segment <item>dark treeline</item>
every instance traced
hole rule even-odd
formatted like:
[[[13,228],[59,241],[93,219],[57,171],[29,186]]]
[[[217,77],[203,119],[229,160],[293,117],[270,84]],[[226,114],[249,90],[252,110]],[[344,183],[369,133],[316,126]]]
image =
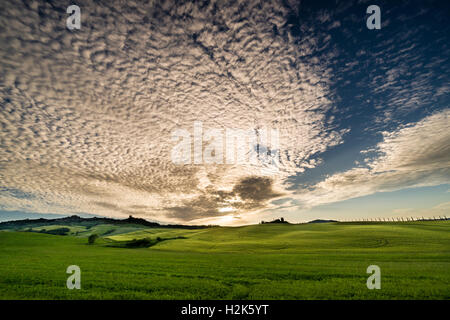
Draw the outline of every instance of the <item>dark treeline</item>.
[[[169,228],[194,229],[208,228],[214,226],[196,225],[179,225],[175,224],[167,225],[163,225],[155,222],[151,222],[141,218],[137,218],[130,216],[126,219],[118,219],[98,217],[87,218],[83,218],[74,214],[73,216],[61,218],[49,219],[42,218],[36,219],[27,219],[14,221],[0,222],[0,229],[5,229],[9,228],[14,227],[26,226],[30,224],[38,224],[42,226],[46,225],[59,224],[66,225],[87,223],[91,225],[104,224],[112,224],[116,225],[131,224],[135,224],[144,226],[148,227]]]

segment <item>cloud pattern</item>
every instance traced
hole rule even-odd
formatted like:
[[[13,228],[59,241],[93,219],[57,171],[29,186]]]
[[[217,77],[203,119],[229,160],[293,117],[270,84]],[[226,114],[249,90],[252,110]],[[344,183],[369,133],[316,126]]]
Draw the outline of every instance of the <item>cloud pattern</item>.
[[[1,38],[1,92],[3,99],[0,120],[2,126],[0,159],[2,185],[29,193],[34,197],[16,197],[10,193],[1,193],[1,202],[4,209],[67,213],[85,212],[115,216],[131,214],[162,221],[190,221],[201,218],[222,215],[220,209],[227,203],[237,212],[263,207],[267,201],[281,194],[285,177],[315,165],[312,156],[340,143],[345,130],[336,130],[327,114],[331,107],[331,93],[327,84],[329,72],[318,59],[306,61],[305,56],[315,54],[315,38],[305,39],[301,46],[296,45],[285,24],[290,9],[280,4],[252,1],[197,3],[153,2],[143,5],[132,2],[103,2],[97,5],[80,1],[82,28],[72,32],[65,28],[65,1],[43,3],[13,2],[4,4],[1,13],[4,29]],[[259,166],[218,165],[214,166],[176,165],[171,162],[170,151],[174,145],[170,134],[177,129],[191,130],[195,121],[201,121],[206,128],[225,128],[247,129],[272,128],[280,131],[280,171],[269,178],[262,177]],[[262,196],[250,188],[266,192]]]
[[[45,213],[89,213],[118,217],[133,215],[162,222],[203,223],[223,222],[224,217],[244,218],[276,206],[276,199],[292,197],[300,208],[386,190],[418,185],[448,183],[448,133],[448,111],[437,113],[403,127],[384,132],[382,141],[372,150],[367,150],[368,158],[366,165],[333,175],[307,190],[299,189],[287,179],[321,165],[320,155],[343,142],[350,129],[338,121],[343,111],[337,109],[336,83],[342,81],[333,70],[333,64],[340,62],[340,51],[331,45],[329,30],[346,29],[344,24],[322,11],[315,18],[326,31],[315,28],[313,24],[293,22],[299,15],[300,6],[288,1],[212,1],[208,2],[152,1],[78,1],[82,17],[81,30],[70,31],[65,27],[67,2],[63,1],[8,1],[1,4],[0,92],[1,96],[0,123],[0,209]],[[263,128],[277,129],[280,133],[280,170],[267,174],[259,165],[177,165],[172,162],[170,153],[175,143],[171,138],[173,131],[180,129],[191,131],[196,120],[202,122],[204,128],[257,130]],[[376,76],[366,79],[375,92],[388,92],[387,106],[380,107],[376,115],[380,122],[388,122],[401,108],[410,110],[412,101],[419,104],[425,97],[420,89],[429,88],[431,74],[417,74],[414,81],[405,86],[397,77],[408,65],[399,62],[397,70],[388,70],[382,78],[388,80],[384,86],[379,84]],[[398,56],[399,61],[415,60],[412,47]],[[348,62],[347,73],[360,67],[356,62]],[[435,96],[442,97],[448,90],[440,86]],[[409,70],[419,72],[421,64]],[[398,95],[392,94],[396,90],[405,90]],[[443,63],[435,59],[429,63]],[[336,12],[345,7],[342,3]]]

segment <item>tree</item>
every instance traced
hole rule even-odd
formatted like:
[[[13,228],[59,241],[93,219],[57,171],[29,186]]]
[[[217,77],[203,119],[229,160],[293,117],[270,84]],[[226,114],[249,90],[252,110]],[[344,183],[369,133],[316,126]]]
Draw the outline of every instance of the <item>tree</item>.
[[[99,236],[97,234],[93,234],[89,236],[88,239],[88,244],[94,244],[96,240]]]

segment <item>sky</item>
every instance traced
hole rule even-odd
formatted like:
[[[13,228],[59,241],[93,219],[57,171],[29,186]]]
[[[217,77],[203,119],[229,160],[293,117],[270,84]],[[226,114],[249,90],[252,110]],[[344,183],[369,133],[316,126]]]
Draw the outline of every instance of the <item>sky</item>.
[[[389,217],[428,217],[450,215],[450,5],[448,1],[121,1],[7,1],[0,2],[0,221],[14,217],[49,215],[93,215],[124,218],[130,215],[162,223],[244,225],[283,217],[290,222],[302,222],[318,219],[359,219]],[[368,29],[366,8],[374,3],[381,8],[381,29]],[[80,7],[80,29],[66,28],[67,8],[71,3]],[[228,139],[227,132],[238,133]]]

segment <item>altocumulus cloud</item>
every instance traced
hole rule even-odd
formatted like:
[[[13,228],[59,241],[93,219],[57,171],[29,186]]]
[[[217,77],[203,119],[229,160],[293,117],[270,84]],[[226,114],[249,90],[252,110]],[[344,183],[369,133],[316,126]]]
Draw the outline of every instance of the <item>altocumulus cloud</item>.
[[[82,15],[82,29],[71,32],[65,28],[67,1],[37,2],[11,1],[1,3],[0,20],[2,25],[0,59],[1,124],[0,177],[2,187],[18,192],[0,192],[1,209],[61,213],[85,212],[119,217],[131,214],[166,222],[199,222],[231,212],[236,215],[262,210],[270,201],[286,193],[286,178],[319,163],[312,157],[342,142],[345,129],[337,130],[327,113],[332,107],[333,94],[330,88],[330,70],[320,56],[311,57],[318,49],[318,40],[313,34],[303,37],[301,43],[290,33],[288,19],[296,9],[285,2],[245,1],[182,3],[173,1],[135,2],[103,1],[95,5],[90,1],[78,1]],[[280,170],[276,175],[264,176],[255,166],[219,165],[176,165],[171,162],[170,152],[174,145],[170,134],[177,129],[191,130],[194,121],[201,121],[204,127],[245,129],[274,128],[280,131]],[[340,183],[361,179],[358,169],[340,177],[327,179],[317,190],[326,190]],[[371,176],[391,159],[386,157],[374,162],[368,172]],[[386,137],[387,144],[394,143],[398,137]]]

